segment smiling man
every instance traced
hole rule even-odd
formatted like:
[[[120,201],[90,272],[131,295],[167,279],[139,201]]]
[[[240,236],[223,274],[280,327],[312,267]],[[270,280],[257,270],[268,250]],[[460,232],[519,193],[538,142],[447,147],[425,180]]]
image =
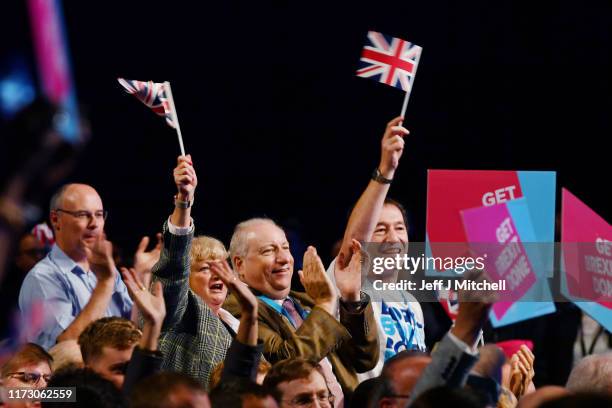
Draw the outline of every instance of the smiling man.
[[[402,125],[403,117],[397,117],[388,123],[381,141],[381,156],[379,165],[375,170],[370,181],[353,209],[348,222],[340,251],[337,258],[332,262],[327,272],[330,277],[337,281],[346,265],[354,255],[353,240],[367,242],[368,253],[373,257],[393,257],[407,254],[409,241],[406,211],[400,203],[387,197],[388,192],[404,149],[404,137],[410,133]],[[374,369],[359,376],[361,381],[378,376],[382,369],[384,362],[403,350],[425,350],[424,318],[420,303],[408,292],[396,291],[376,291],[372,282],[379,280],[385,283],[397,282],[399,270],[395,269],[386,269],[382,274],[373,274],[373,268],[369,267],[363,290],[371,296],[375,319],[378,325],[380,354],[379,361]]]
[[[132,302],[113,262],[104,259],[102,267],[98,268],[90,266],[91,250],[98,241],[105,241],[103,236],[106,214],[101,199],[95,189],[86,184],[66,184],[52,197],[50,205],[50,218],[55,235],[56,241],[49,254],[29,272],[23,282],[19,296],[19,307],[23,314],[36,317],[39,311],[43,312],[42,325],[31,330],[30,340],[49,350],[57,341],[76,339],[85,327],[96,319],[106,316],[120,316],[129,318],[132,306]]]
[[[237,224],[230,245],[231,260],[239,276],[259,297],[259,339],[263,342],[265,358],[272,363],[285,359],[299,357],[320,363],[325,379],[337,406],[342,404],[344,394],[350,394],[358,384],[356,373],[372,369],[378,359],[377,335],[369,297],[361,291],[360,262],[357,256],[347,267],[341,279],[337,281],[340,297],[325,273],[323,265],[314,248],[310,246],[304,255],[303,270],[299,274],[306,293],[291,291],[291,281],[294,269],[294,260],[284,231],[270,219],[256,218]],[[240,314],[230,295],[225,306],[231,313]],[[339,311],[339,322],[335,317]]]

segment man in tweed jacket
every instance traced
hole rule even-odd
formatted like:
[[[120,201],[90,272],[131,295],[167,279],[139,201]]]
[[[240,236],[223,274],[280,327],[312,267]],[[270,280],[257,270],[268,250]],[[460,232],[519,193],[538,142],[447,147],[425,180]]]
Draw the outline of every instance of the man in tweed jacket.
[[[339,383],[345,396],[349,397],[358,384],[356,373],[368,371],[374,367],[378,359],[379,351],[376,326],[369,297],[361,291],[361,263],[358,255],[345,270],[338,270],[336,278],[339,294],[327,276],[321,261],[313,247],[309,248],[304,256],[303,271],[298,272],[307,293],[290,291],[293,268],[293,260],[284,231],[271,220],[258,218],[245,221],[236,227],[230,246],[230,255],[236,271],[241,279],[259,296],[259,339],[263,342],[265,358],[272,363],[283,359],[299,357],[320,362],[325,372],[325,366],[330,366],[332,378],[324,374],[331,391],[338,401],[338,391],[331,388]],[[224,305],[225,309],[236,315],[241,314],[231,295]]]
[[[197,181],[197,177],[189,156],[180,156],[178,165],[174,170],[174,179],[179,192],[175,198],[175,208],[170,218],[163,226],[164,243],[159,262],[153,268],[154,279],[162,282],[167,312],[159,342],[163,358],[162,369],[184,373],[194,378],[207,387],[210,374],[214,367],[224,360],[232,339],[222,322],[198,295],[189,288],[190,258],[189,257],[194,228],[190,213]]]

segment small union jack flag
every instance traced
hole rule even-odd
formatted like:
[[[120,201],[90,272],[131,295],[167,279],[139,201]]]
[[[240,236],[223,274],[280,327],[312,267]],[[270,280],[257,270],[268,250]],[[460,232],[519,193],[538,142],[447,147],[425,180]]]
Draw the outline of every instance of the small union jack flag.
[[[396,38],[377,32],[369,31],[367,36],[368,42],[365,46],[361,55],[359,68],[356,74],[361,77],[374,79],[391,86],[410,92],[422,50],[420,46],[411,43],[402,39]]]
[[[133,80],[127,80],[122,78],[118,78],[119,83],[125,88],[127,92],[133,95],[143,103],[154,111],[157,115],[165,117],[167,124],[173,128],[176,128],[164,85],[164,83],[157,83],[150,81],[145,82]]]

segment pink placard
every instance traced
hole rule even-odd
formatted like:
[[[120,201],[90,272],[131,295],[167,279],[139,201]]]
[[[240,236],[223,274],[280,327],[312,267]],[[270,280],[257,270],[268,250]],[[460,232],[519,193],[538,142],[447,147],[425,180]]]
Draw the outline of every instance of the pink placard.
[[[524,248],[514,221],[506,203],[466,210],[461,212],[464,227],[471,249],[479,256],[485,257],[485,264],[487,273],[492,280],[506,280],[506,291],[500,296],[504,301],[496,302],[492,309],[497,318],[501,319],[513,303],[521,299],[536,282],[535,273]]]
[[[48,98],[55,103],[59,104],[65,101],[71,89],[70,74],[70,68],[67,59],[67,53],[57,7],[56,0],[28,0],[36,53],[42,85]]]
[[[571,295],[588,300],[593,300],[608,308],[612,308],[612,226],[570,192],[566,189],[562,189],[562,233],[561,237],[563,252],[563,257],[568,289]]]

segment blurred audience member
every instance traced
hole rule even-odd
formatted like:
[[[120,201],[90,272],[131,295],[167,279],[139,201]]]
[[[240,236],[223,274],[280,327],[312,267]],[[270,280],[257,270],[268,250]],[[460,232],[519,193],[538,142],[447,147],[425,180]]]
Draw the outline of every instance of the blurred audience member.
[[[27,272],[38,262],[43,259],[50,249],[34,235],[29,233],[22,236],[19,240],[14,258],[14,262],[8,266],[6,275],[0,283],[0,309],[2,312],[0,315],[0,339],[8,335],[10,327],[14,322],[14,315],[13,311],[17,312],[17,307],[19,291]]]
[[[578,362],[571,372],[566,386],[569,391],[574,392],[597,392],[612,395],[612,352],[608,353],[588,356]]]
[[[224,364],[223,362],[218,365],[214,369],[211,374],[209,385],[209,390],[213,390],[215,388],[221,383],[223,370],[224,370]],[[267,361],[262,359],[259,363],[255,380],[256,384],[262,385],[265,377],[271,368],[271,365]]]
[[[53,360],[52,356],[41,347],[32,343],[27,343],[18,350],[2,367],[0,371],[3,385],[6,387],[22,387],[45,388],[48,384],[51,377]]]
[[[444,386],[440,386],[429,390],[420,395],[410,406],[412,408],[441,408],[445,407],[454,408],[483,408],[487,407],[478,397],[468,390],[460,388],[455,388]]]
[[[53,357],[53,363],[52,368],[54,372],[65,367],[72,367],[79,368],[84,366],[81,350],[77,340],[67,340],[56,344],[49,350],[49,354]]]
[[[417,350],[404,350],[386,361],[380,377],[381,384],[378,395],[378,405],[388,407],[401,407],[405,406],[411,397],[414,387],[421,377],[426,367],[431,363],[432,359],[428,353]]]
[[[607,408],[612,407],[612,398],[609,394],[595,393],[577,393],[579,394],[568,395],[545,402],[537,408],[574,408],[578,407],[583,408]]]
[[[279,406],[272,392],[258,384],[243,378],[234,378],[224,382],[219,386],[211,391],[210,396],[210,400],[212,407],[229,408],[278,408]]]
[[[128,405],[120,391],[110,382],[91,370],[86,368],[68,368],[56,372],[48,385],[50,387],[76,387],[75,398],[71,403],[66,400],[52,402],[42,402],[42,408],[127,408]]]
[[[142,337],[142,332],[129,320],[118,317],[105,317],[97,320],[87,326],[78,339],[85,366],[113,383],[118,389],[122,388],[127,367],[135,347]]]
[[[174,372],[161,372],[145,379],[136,385],[130,397],[130,408],[208,408],[211,406],[207,395],[203,387],[195,380],[186,375]]]
[[[558,386],[544,386],[529,394],[522,397],[518,403],[518,408],[537,408],[546,402],[554,400],[569,394],[568,390],[562,387]]]
[[[302,408],[318,406],[322,408],[334,406],[334,397],[327,385],[322,369],[320,365],[300,358],[284,360],[274,364],[264,380],[264,386],[276,393],[279,400],[281,408],[298,407]]]

